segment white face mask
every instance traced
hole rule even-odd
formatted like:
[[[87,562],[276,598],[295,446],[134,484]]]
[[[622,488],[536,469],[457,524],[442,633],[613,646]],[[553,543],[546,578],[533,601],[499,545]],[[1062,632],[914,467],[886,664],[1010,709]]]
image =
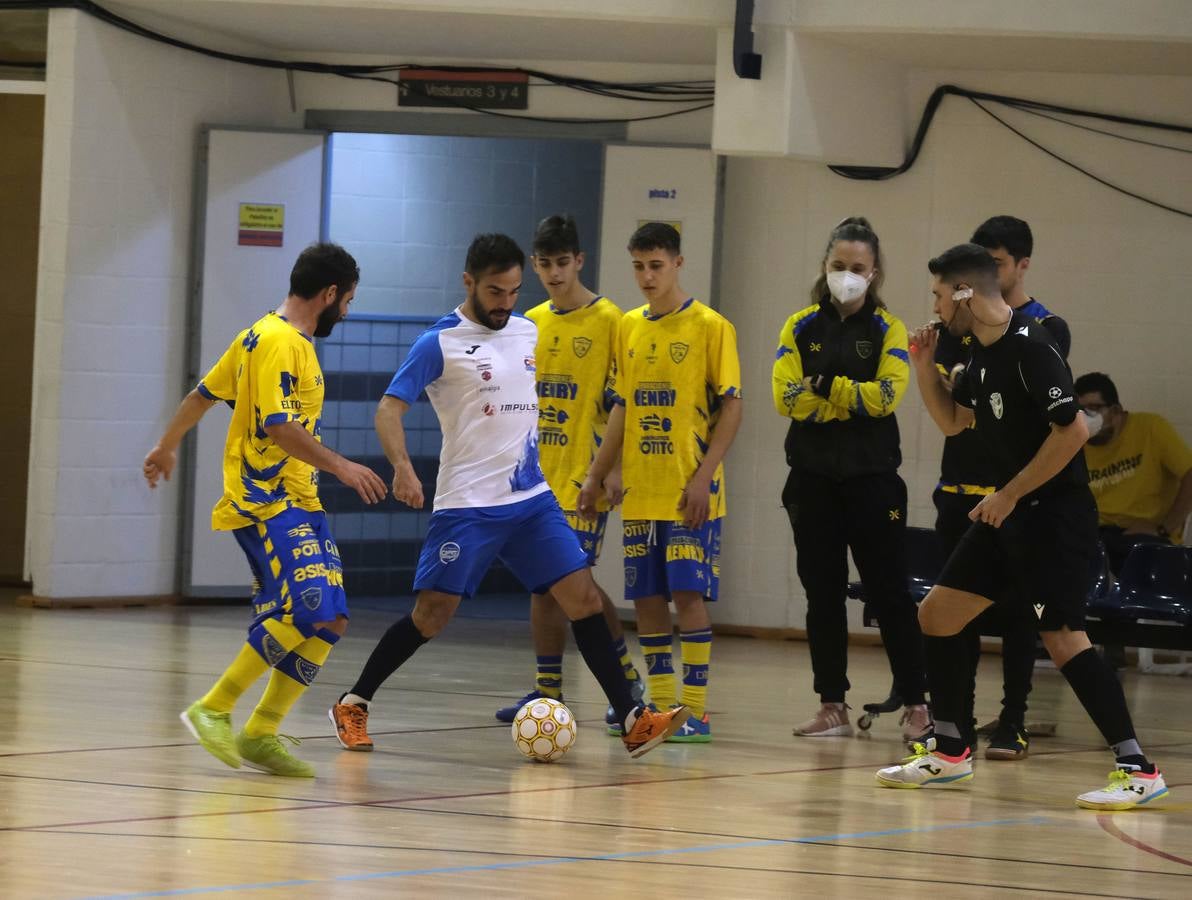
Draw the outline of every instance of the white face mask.
[[[865,295],[869,284],[869,279],[855,273],[847,271],[833,271],[826,274],[827,284],[831,294],[839,303],[847,305],[859,299]]]

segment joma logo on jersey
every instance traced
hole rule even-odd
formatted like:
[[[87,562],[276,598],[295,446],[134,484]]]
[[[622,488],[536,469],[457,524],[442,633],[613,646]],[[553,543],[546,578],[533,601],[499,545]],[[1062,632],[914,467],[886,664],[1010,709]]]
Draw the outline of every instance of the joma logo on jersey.
[[[578,386],[568,375],[547,375],[536,383],[536,390],[539,397],[546,399],[562,399],[575,400],[578,393]]]
[[[640,387],[634,391],[634,405],[641,407],[675,407],[678,392],[668,386],[660,386],[658,387]]]

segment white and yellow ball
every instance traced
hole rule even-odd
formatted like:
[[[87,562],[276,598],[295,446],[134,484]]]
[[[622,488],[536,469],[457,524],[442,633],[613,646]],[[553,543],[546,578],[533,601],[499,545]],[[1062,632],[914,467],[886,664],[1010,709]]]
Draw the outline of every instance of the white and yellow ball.
[[[575,744],[576,730],[574,715],[562,702],[549,698],[540,698],[522,706],[516,715],[512,724],[512,737],[519,751],[524,755],[538,762],[551,762],[560,758]]]

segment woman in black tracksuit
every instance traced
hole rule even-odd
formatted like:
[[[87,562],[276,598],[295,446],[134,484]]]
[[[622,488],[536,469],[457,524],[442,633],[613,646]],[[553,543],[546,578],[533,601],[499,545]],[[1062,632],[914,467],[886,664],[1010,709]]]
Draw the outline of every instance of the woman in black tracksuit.
[[[905,705],[902,721],[906,740],[920,739],[930,731],[921,635],[908,585],[906,546],[907,488],[897,472],[901,459],[899,432],[894,412],[909,382],[908,334],[902,322],[888,312],[878,293],[882,280],[881,244],[868,222],[860,217],[845,219],[831,233],[820,274],[811,291],[812,305],[792,315],[783,326],[773,372],[773,393],[777,412],[792,419],[785,444],[790,473],[782,497],[794,530],[798,573],[807,595],[807,629],[820,711],[793,730],[799,736],[839,736],[853,733],[847,715],[847,550],[851,548],[870,609],[876,612],[896,691]]]

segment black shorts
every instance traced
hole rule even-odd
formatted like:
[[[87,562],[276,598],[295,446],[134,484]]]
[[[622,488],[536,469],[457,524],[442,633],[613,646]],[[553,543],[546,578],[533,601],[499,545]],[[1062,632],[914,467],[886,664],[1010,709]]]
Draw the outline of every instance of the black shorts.
[[[983,499],[983,495],[951,493],[937,487],[933,494],[933,502],[937,511],[937,516],[934,529],[942,552],[942,559],[947,559],[953,552],[972,523],[968,516],[977,503]]]
[[[1021,502],[999,529],[980,522],[972,524],[947,561],[936,583],[941,586],[976,594],[995,602],[1021,603],[1044,607],[1038,624],[1041,631],[1056,631],[1066,626],[1073,631],[1084,630],[1087,599],[1093,580],[1097,541],[1097,512],[1092,493],[1084,486],[1062,489],[1046,496]]]

